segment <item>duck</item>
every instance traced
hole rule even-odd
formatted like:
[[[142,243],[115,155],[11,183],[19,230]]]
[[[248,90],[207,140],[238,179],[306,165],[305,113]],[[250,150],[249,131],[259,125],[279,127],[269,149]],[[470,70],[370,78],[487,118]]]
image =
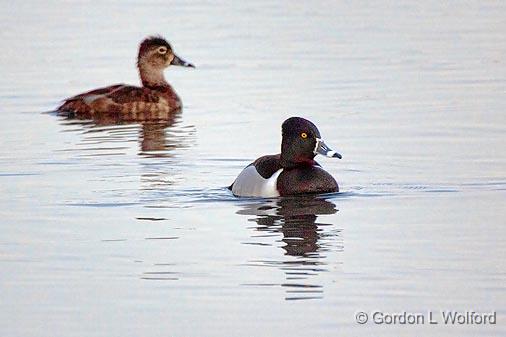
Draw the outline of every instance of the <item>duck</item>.
[[[273,155],[266,155],[258,158],[243,169],[229,188],[236,197],[256,197],[269,198],[285,196],[339,192],[339,187],[337,181],[317,163],[314,159],[317,154],[332,158],[342,158],[341,154],[334,151],[324,143],[317,127],[310,121],[301,117],[290,117],[282,123],[282,134],[281,153]]]
[[[195,68],[194,65],[184,60],[175,54],[170,44],[162,36],[149,36],[140,43],[137,60],[137,66],[139,73],[142,87],[123,84],[117,84],[93,90],[65,99],[62,105],[57,108],[57,114],[71,117],[86,118],[92,119],[103,114],[136,118],[144,118],[152,116],[163,115],[181,109],[182,105],[181,100],[169,83],[165,80],[164,71],[170,65]]]

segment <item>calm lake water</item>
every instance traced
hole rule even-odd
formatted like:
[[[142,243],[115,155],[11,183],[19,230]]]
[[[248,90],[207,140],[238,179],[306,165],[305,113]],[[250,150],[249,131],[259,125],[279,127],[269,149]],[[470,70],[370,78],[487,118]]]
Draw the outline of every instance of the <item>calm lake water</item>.
[[[371,3],[325,1],[317,2],[147,2],[5,2],[0,3],[0,104],[3,118],[0,128],[0,336],[432,336],[506,336],[506,42],[506,3],[499,1]],[[119,125],[64,119],[51,112],[64,97],[113,83],[138,83],[135,60],[140,39],[155,32],[169,38],[177,54],[196,65],[196,69],[169,69],[165,74],[183,100],[185,109],[165,123]],[[328,145],[343,154],[343,160],[319,159],[323,167],[336,177],[343,192],[316,198],[236,199],[226,188],[246,164],[259,156],[279,152],[281,122],[292,115],[315,121]],[[440,325],[357,324],[354,316],[357,312],[434,313]],[[497,312],[496,325],[443,325],[439,310]]]

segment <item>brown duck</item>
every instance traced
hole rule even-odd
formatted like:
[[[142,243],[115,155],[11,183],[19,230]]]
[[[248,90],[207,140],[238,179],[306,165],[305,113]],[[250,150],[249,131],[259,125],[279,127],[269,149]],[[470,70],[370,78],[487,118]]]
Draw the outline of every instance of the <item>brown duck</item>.
[[[194,68],[194,66],[175,55],[169,43],[161,37],[153,36],[145,39],[141,42],[138,54],[137,65],[142,83],[142,87],[119,84],[97,89],[68,98],[57,110],[58,114],[81,118],[95,118],[101,115],[112,115],[124,120],[149,119],[157,119],[164,116],[173,111],[181,109],[182,103],[179,97],[164,77],[163,70],[171,65],[175,65]]]

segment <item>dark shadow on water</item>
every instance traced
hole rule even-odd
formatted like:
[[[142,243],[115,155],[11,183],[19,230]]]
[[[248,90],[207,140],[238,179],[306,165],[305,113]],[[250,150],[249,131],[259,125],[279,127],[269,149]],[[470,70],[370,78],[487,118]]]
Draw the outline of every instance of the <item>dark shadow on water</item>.
[[[244,285],[253,286],[280,286],[286,288],[286,300],[293,300],[323,298],[323,285],[317,284],[318,274],[328,271],[326,251],[343,251],[343,243],[340,229],[336,228],[334,224],[317,221],[320,215],[330,215],[338,212],[334,203],[321,197],[307,196],[290,198],[268,199],[258,202],[243,204],[237,214],[244,215],[252,215],[248,220],[255,223],[251,236],[252,240],[243,244],[262,246],[272,246],[274,240],[284,252],[283,256],[278,259],[267,260],[263,259],[251,259],[246,265],[256,267],[277,267],[285,273],[286,282],[279,284],[269,283],[250,283]]]

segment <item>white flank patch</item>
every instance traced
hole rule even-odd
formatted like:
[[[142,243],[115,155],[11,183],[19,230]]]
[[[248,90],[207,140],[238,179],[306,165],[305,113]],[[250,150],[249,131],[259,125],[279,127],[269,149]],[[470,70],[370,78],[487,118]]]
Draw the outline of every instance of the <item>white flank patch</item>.
[[[277,179],[283,170],[283,169],[278,170],[268,179],[263,178],[257,171],[254,165],[252,165],[245,168],[236,179],[232,187],[232,193],[237,196],[262,197],[278,197],[280,195],[277,189]]]

